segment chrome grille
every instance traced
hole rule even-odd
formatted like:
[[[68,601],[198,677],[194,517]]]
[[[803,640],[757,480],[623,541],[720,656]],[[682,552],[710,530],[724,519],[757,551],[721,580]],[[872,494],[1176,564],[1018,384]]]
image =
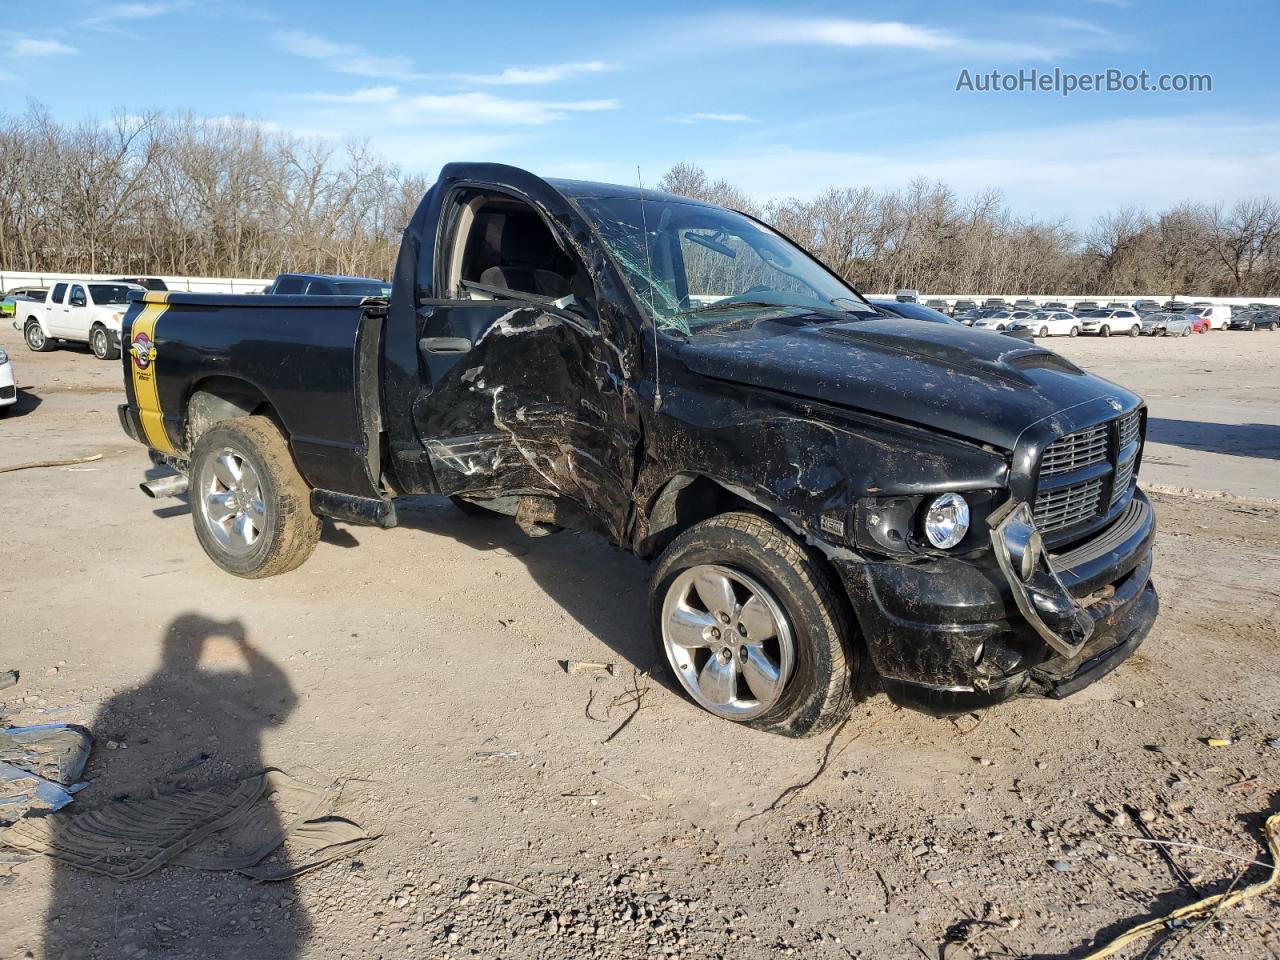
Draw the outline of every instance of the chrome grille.
[[[1129,494],[1134,474],[1134,466],[1136,462],[1136,455],[1117,467],[1110,503],[1112,507],[1118,504]]]
[[[1036,526],[1043,534],[1066,528],[1090,519],[1098,514],[1105,478],[1094,478],[1082,482],[1042,492],[1037,495],[1033,512]]]
[[[1106,460],[1108,453],[1108,424],[1104,423],[1060,438],[1047,447],[1041,462],[1041,476],[1053,476],[1068,473]]]
[[[1134,411],[1119,420],[1119,445],[1121,449],[1138,439],[1140,432],[1140,411]]]

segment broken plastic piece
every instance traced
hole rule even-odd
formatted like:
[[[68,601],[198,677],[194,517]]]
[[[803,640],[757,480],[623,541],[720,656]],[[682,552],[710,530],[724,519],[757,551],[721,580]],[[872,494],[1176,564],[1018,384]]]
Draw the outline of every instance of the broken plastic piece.
[[[83,771],[93,744],[92,735],[83,727],[62,723],[0,729],[0,760],[49,780],[65,785],[75,783]]]
[[[6,762],[0,761],[0,822],[19,820],[32,810],[53,812],[71,803],[73,790]]]
[[[560,665],[565,672],[570,674],[588,672],[606,672],[611,675],[616,675],[616,664],[607,662],[596,662],[569,660],[560,660]]]

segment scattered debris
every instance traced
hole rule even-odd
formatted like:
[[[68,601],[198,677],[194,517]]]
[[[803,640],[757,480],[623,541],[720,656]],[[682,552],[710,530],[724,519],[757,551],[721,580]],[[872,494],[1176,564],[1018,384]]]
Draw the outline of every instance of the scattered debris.
[[[602,745],[607,744],[617,737],[635,718],[644,705],[643,699],[650,689],[650,685],[646,683],[643,687],[639,684],[641,677],[648,679],[648,674],[638,672],[633,670],[632,679],[632,686],[610,702],[609,710],[621,706],[633,706],[632,712],[602,741]]]
[[[9,670],[0,673],[0,689],[4,689],[16,685],[19,678],[19,674],[17,670]]]
[[[1115,955],[1120,950],[1149,934],[1162,931],[1171,926],[1184,926],[1191,919],[1212,918],[1223,910],[1274,889],[1280,879],[1280,813],[1270,815],[1264,826],[1264,833],[1272,858],[1271,875],[1264,880],[1247,887],[1211,896],[1173,911],[1165,916],[1140,924],[1086,956],[1083,960],[1098,960]]]
[[[351,820],[324,815],[325,790],[293,779],[277,769],[259,775],[197,790],[124,801],[78,813],[24,819],[0,833],[0,842],[29,853],[41,854],[68,865],[121,880],[139,879],[170,863],[206,870],[234,870],[260,881],[285,880],[370,846],[376,840]],[[285,862],[263,863],[288,840],[301,849]]]
[[[84,727],[64,724],[47,724],[41,725],[0,729],[0,760],[59,784],[68,785],[75,783],[83,771],[93,744],[92,735]]]
[[[97,454],[86,457],[54,460],[46,460],[27,462],[0,468],[0,473],[5,473],[31,469],[61,467],[93,462],[103,459],[103,454]]]
[[[473,754],[475,759],[490,759],[494,758],[517,759],[521,758],[521,753],[517,751],[480,751]]]
[[[565,673],[572,674],[590,672],[605,672],[612,676],[616,675],[616,664],[609,662],[597,662],[570,660],[560,660],[559,663]]]
[[[1208,747],[1226,747],[1232,745],[1232,740],[1227,738],[1210,737],[1205,739],[1204,742]]]

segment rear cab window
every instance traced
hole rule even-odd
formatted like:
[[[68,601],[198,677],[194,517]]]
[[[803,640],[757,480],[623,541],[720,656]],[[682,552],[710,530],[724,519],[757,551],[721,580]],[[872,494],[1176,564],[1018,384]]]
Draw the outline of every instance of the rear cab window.
[[[50,296],[51,302],[62,304],[68,284],[64,283],[59,283],[54,286],[52,294]]]

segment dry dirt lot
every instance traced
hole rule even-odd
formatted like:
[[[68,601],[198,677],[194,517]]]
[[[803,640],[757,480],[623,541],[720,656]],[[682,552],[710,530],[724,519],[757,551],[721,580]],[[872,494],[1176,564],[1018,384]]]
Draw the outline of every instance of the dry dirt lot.
[[[1083,956],[1094,943],[1197,898],[1266,877],[1262,819],[1280,808],[1280,504],[1157,494],[1162,527],[1155,566],[1164,611],[1142,650],[1107,679],[1066,702],[1017,701],[976,716],[939,719],[868,698],[833,738],[794,742],[754,732],[702,714],[668,687],[645,629],[645,567],[593,537],[568,534],[528,541],[505,518],[471,518],[430,497],[411,504],[393,532],[334,525],[303,569],[269,581],[243,581],[217,571],[196,545],[185,503],[143,499],[135,485],[150,463],[116,424],[120,370],[80,350],[30,355],[9,328],[0,331],[26,393],[18,415],[0,422],[0,464],[102,453],[89,465],[0,474],[0,669],[20,668],[21,685],[0,693],[5,723],[82,722],[99,736],[77,809],[277,767],[332,789],[337,810],[382,835],[373,848],[286,884],[173,868],[122,885],[34,859],[0,878],[0,958],[482,958]],[[1218,333],[1185,341],[1053,341],[1071,357],[1149,393],[1154,435],[1144,480],[1279,497],[1275,361],[1280,335]],[[1280,896],[1273,892],[1197,925],[1165,929],[1150,957],[1250,958],[1280,955]],[[617,673],[564,673],[560,659],[615,662]],[[1153,838],[1221,850],[1138,842]]]

